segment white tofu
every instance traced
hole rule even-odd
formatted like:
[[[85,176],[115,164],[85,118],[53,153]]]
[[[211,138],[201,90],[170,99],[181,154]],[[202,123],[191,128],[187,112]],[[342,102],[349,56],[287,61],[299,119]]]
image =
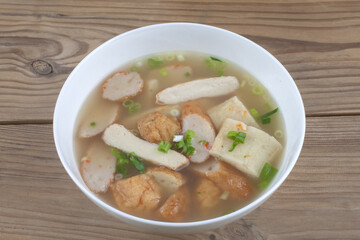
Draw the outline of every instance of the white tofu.
[[[208,110],[208,114],[214,124],[216,129],[219,130],[219,129],[226,118],[228,118],[241,121],[250,126],[254,126],[255,127],[260,128],[259,126],[253,117],[248,110],[244,105],[237,97],[238,96],[235,96],[218,105]]]
[[[228,152],[234,141],[226,137],[229,131],[239,131],[239,126],[242,125],[242,129],[244,124],[243,122],[230,119],[226,119],[223,124],[216,138],[213,146],[210,152],[211,155],[218,158],[223,161],[226,162],[235,167],[239,170],[251,176],[258,177],[266,161],[270,163],[274,156],[282,149],[282,145],[273,137],[263,131],[251,126],[248,126],[246,131],[242,131],[247,133],[244,144],[238,144],[232,152]]]

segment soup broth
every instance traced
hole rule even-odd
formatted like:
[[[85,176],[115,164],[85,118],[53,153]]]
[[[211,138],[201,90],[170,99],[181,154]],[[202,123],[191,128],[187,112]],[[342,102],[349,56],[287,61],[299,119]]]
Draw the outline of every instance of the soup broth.
[[[139,133],[138,122],[148,114],[158,110],[181,121],[181,112],[185,102],[161,105],[156,103],[156,95],[163,90],[183,83],[195,80],[225,76],[234,76],[238,80],[239,88],[224,95],[194,99],[201,107],[205,114],[210,109],[222,103],[235,96],[245,105],[249,112],[243,114],[253,114],[260,129],[276,139],[283,147],[285,142],[284,127],[280,113],[276,112],[262,118],[266,114],[277,108],[276,104],[265,88],[251,75],[235,64],[223,59],[196,52],[167,52],[144,57],[133,61],[126,65],[119,67],[117,72],[122,72],[127,74],[131,72],[138,72],[144,82],[143,90],[137,95],[118,102],[102,98],[105,80],[100,83],[88,97],[79,113],[74,134],[76,155],[80,171],[84,171],[80,168],[84,161],[90,161],[88,150],[93,144],[103,144],[103,130],[93,136],[80,136],[84,124],[92,126],[96,128],[102,124],[102,120],[92,120],[101,117],[108,118],[106,111],[113,107],[108,104],[117,104],[118,113],[114,121],[109,120],[108,126],[113,122],[122,125],[139,138],[143,138]],[[196,196],[203,193],[196,190],[199,180],[206,177],[196,172],[191,166],[199,164],[191,161],[191,156],[187,156],[190,160],[190,164],[177,170],[186,181],[182,187],[186,188],[188,192],[184,214],[179,218],[165,218],[158,212],[167,199],[162,197],[157,207],[145,211],[134,208],[120,209],[130,214],[143,218],[161,221],[175,221],[186,222],[203,220],[218,217],[242,208],[258,197],[269,182],[241,171],[232,164],[225,163],[226,166],[248,180],[250,190],[248,195],[242,198],[235,198],[227,191],[220,187],[210,179],[220,190],[221,194],[216,196],[221,199],[211,208],[200,207]],[[119,208],[112,193],[114,189],[110,187],[102,193],[97,193],[102,200],[115,208]],[[115,182],[124,180],[142,174],[133,166],[128,168],[127,177],[115,173],[115,178],[108,183],[113,186]],[[272,158],[267,161],[271,164],[273,169],[280,167],[283,151],[279,150]],[[146,169],[158,168],[157,164],[142,159]],[[127,105],[136,104],[133,113]],[[172,149],[182,152],[174,147],[176,142],[172,142]],[[115,147],[107,146],[109,153]],[[219,129],[215,129],[216,137],[219,133]],[[244,153],[244,158],[252,158]],[[186,135],[182,132],[174,135]],[[245,136],[245,144],[249,137]],[[205,140],[203,144],[209,144]],[[124,152],[118,149],[118,153]],[[234,148],[240,147],[241,143]],[[139,147],[138,151],[143,151]]]

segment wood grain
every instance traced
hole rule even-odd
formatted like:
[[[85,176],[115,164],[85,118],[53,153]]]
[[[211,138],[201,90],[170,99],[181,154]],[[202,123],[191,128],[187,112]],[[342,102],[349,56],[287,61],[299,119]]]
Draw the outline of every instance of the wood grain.
[[[360,114],[360,34],[360,1],[329,1],[325,0],[307,1],[296,0],[288,1],[239,1],[235,0],[223,1],[196,1],[186,0],[156,1],[28,1],[22,0],[8,1],[0,0],[0,123],[19,122],[35,122],[50,123],[56,99],[62,85],[73,68],[93,49],[112,37],[131,29],[151,24],[176,21],[197,22],[221,27],[243,35],[263,46],[283,63],[295,80],[302,94],[308,116],[355,114]],[[39,59],[41,64],[36,64]]]
[[[360,234],[360,150],[360,116],[346,116],[344,117],[325,117],[309,118],[305,143],[301,156],[289,177],[273,196],[259,208],[241,220],[216,230],[197,234],[185,235],[164,235],[144,232],[140,229],[121,222],[105,213],[88,200],[69,178],[58,159],[53,141],[51,124],[28,124],[0,126],[0,213],[0,239],[125,239],[176,239],[180,240],[211,239],[350,239],[357,239]]]

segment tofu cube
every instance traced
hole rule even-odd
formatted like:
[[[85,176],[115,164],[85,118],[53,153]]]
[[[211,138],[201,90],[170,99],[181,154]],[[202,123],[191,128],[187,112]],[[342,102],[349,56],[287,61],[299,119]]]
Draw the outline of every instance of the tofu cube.
[[[228,163],[249,176],[259,177],[261,170],[266,162],[272,163],[271,162],[274,156],[282,149],[282,145],[272,136],[261,130],[251,126],[244,126],[243,122],[230,119],[226,119],[223,124],[217,136],[210,152],[211,155],[223,161]],[[229,131],[240,131],[248,133],[243,144],[238,144],[232,152],[228,152],[234,141],[226,137]]]
[[[219,129],[222,125],[225,119],[228,118],[241,121],[250,126],[257,127],[255,128],[260,128],[258,124],[248,110],[244,105],[238,98],[239,97],[235,96],[218,105],[208,110],[208,114],[213,122],[216,129],[219,130]]]

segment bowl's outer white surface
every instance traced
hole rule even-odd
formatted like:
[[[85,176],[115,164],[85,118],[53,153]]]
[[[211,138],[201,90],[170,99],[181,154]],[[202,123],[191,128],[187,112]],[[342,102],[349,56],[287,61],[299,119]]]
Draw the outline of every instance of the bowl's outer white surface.
[[[124,221],[152,231],[172,233],[181,233],[198,232],[216,228],[236,220],[252,211],[265,201],[276,190],[289,174],[297,160],[303,144],[305,132],[305,113],[303,103],[299,92],[292,78],[285,68],[272,55],[262,48],[244,37],[222,29],[205,25],[190,23],[165,23],[136,29],[117,36],[98,47],[80,62],[67,79],[59,95],[55,108],[53,124],[55,144],[62,164],[72,179],[88,198],[107,212]],[[274,98],[279,108],[284,120],[287,138],[285,148],[284,159],[277,175],[263,195],[247,206],[233,213],[218,218],[202,221],[187,223],[173,223],[153,221],[131,216],[112,207],[103,202],[87,188],[82,179],[78,169],[74,153],[73,142],[74,126],[78,112],[86,98],[98,83],[122,65],[130,61],[148,54],[173,50],[178,51],[199,51],[227,59],[239,65],[258,79],[268,90]]]

